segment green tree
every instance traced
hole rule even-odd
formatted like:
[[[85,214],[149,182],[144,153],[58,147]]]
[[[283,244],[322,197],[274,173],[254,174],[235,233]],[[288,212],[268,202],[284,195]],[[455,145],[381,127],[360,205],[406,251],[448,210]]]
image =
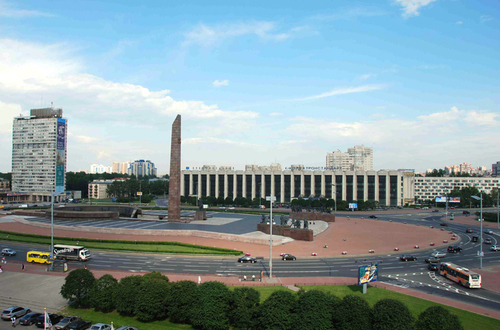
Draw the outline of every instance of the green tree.
[[[415,328],[418,330],[462,330],[463,328],[462,324],[457,316],[452,314],[446,309],[440,306],[431,306],[421,313],[420,314],[415,324]]]
[[[289,291],[280,290],[272,293],[259,307],[259,316],[257,328],[260,329],[279,329],[283,330],[294,329],[294,313],[297,301],[295,295]]]
[[[67,277],[65,278],[65,282],[61,288],[60,292],[63,298],[69,300],[71,304],[75,305],[77,307],[88,307],[90,304],[90,292],[94,284],[95,279],[92,273],[88,269],[82,268],[71,271]]]
[[[197,287],[195,294],[196,302],[191,314],[191,324],[198,329],[205,329],[216,330],[229,329],[229,313],[230,309],[231,293],[225,284],[218,282],[205,282]]]
[[[133,316],[135,313],[135,309],[136,301],[140,286],[144,280],[142,276],[129,276],[121,279],[118,284],[113,297],[115,304],[117,310],[120,315],[127,316]]]
[[[153,279],[145,280],[140,286],[137,295],[135,305],[135,315],[140,322],[150,322],[156,320],[162,320],[166,318],[168,314],[167,298],[169,295],[169,282],[164,280],[158,280],[158,277]]]
[[[164,282],[169,282],[169,278],[159,272],[154,271],[143,275],[143,280],[145,281]]]
[[[197,284],[191,281],[180,281],[171,283],[170,290],[167,303],[168,309],[168,314],[170,317],[170,322],[175,323],[187,324],[190,323],[190,314],[196,303],[196,294]]]
[[[372,330],[390,330],[394,329],[405,330],[410,330],[414,329],[415,319],[406,305],[399,301],[391,299],[384,299],[377,302],[374,306],[372,312]]]
[[[366,300],[358,296],[350,295],[346,295],[342,300],[333,314],[333,321],[336,328],[348,330],[369,329],[371,328],[371,310],[369,305]]]
[[[230,317],[230,322],[234,329],[250,329],[255,328],[258,309],[260,301],[260,293],[252,288],[243,287],[239,288],[235,288],[232,293]]]
[[[91,299],[90,303],[93,308],[97,311],[101,311],[105,313],[109,313],[115,309],[114,299],[113,298],[116,290],[118,286],[118,282],[112,275],[106,274],[100,278],[95,281],[90,295]]]
[[[339,298],[335,297],[328,293],[317,290],[312,290],[304,292],[302,289],[299,293],[299,297],[296,306],[294,327],[297,329],[305,329],[326,330],[333,329],[332,312],[340,302]]]

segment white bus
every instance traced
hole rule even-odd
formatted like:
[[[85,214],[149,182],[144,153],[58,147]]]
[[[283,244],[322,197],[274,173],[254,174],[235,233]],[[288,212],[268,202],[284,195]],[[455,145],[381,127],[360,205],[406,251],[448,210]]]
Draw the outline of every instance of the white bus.
[[[480,274],[475,273],[464,267],[459,266],[455,264],[447,262],[443,262],[440,266],[440,274],[445,277],[465,287],[472,288],[481,288],[482,279]]]

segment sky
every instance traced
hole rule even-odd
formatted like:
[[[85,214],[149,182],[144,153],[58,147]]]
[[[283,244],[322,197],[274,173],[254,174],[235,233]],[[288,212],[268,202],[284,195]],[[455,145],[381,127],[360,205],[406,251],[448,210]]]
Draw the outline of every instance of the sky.
[[[362,144],[374,148],[374,170],[408,168],[419,171],[467,162],[475,167],[500,162],[500,3],[496,1],[448,0],[309,1],[116,1],[0,0],[0,172],[11,171],[13,117],[29,114],[29,109],[54,106],[61,109],[68,120],[67,171],[89,170],[92,163],[105,165],[138,159],[152,160],[161,175],[169,172],[171,126],[177,114],[182,115],[182,168],[208,165],[231,166],[240,171],[247,164],[325,166],[326,153]]]

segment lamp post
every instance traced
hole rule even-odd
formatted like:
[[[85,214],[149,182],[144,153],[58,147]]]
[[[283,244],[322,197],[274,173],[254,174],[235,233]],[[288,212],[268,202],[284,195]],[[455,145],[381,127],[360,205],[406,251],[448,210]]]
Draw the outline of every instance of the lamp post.
[[[273,220],[272,209],[273,201],[277,199],[276,198],[275,196],[266,196],[266,200],[269,201],[270,201],[270,220],[269,218],[270,226],[270,251],[269,270],[270,268],[269,277],[271,280],[272,276],[272,240]]]
[[[52,256],[52,258],[53,260],[55,256],[53,256],[54,245],[53,239],[54,237],[54,198],[59,195],[63,193],[64,192],[58,192],[60,193],[55,192],[51,194],[51,245],[50,249],[51,248],[49,256]],[[51,269],[53,269],[53,262],[51,265]]]
[[[482,195],[482,191],[480,191],[480,197],[476,196],[471,196],[472,198],[476,200],[480,200],[480,243],[480,255],[479,253],[480,259],[480,264],[479,269],[482,269],[482,262],[483,252],[482,245],[483,239],[482,241],[483,227],[483,216],[482,203],[483,199]]]
[[[499,200],[500,194],[500,190],[498,187],[497,189],[497,228],[500,228],[500,205]]]
[[[337,211],[336,198],[336,194],[337,196],[336,191],[336,184],[332,183],[331,186],[332,184],[332,194],[333,192],[333,188],[335,187],[334,201],[335,203],[335,215]]]

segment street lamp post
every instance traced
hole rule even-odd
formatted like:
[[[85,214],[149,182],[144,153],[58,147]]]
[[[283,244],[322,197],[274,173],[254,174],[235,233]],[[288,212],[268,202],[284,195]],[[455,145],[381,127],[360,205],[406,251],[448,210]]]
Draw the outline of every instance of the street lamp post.
[[[483,200],[482,191],[480,191],[480,197],[476,196],[470,196],[473,198],[477,200],[480,200],[480,241],[480,255],[479,253],[480,259],[480,264],[479,269],[482,269],[482,263],[483,251],[482,247],[483,243],[482,237],[483,231],[483,217],[482,202]]]
[[[54,237],[54,198],[59,195],[63,193],[64,192],[59,192],[61,193],[52,193],[51,196],[51,245],[50,249],[51,248],[49,256],[52,256],[52,258],[53,260],[55,256],[53,256],[54,245],[53,239]],[[51,269],[53,269],[53,262],[51,265]]]
[[[331,186],[332,184],[332,193],[333,191],[334,186],[335,188],[334,200],[335,204],[335,215],[337,211],[336,198],[336,194],[337,196],[336,191],[336,184],[332,183]]]
[[[269,276],[270,280],[272,277],[272,248],[273,242],[272,237],[273,225],[273,221],[272,208],[273,202],[276,198],[273,196],[266,196],[266,200],[270,201],[270,220],[269,218],[270,226],[270,251],[269,270],[270,268]]]
[[[500,205],[499,201],[500,201],[499,199],[500,195],[500,190],[498,187],[497,189],[497,228],[500,228]]]

